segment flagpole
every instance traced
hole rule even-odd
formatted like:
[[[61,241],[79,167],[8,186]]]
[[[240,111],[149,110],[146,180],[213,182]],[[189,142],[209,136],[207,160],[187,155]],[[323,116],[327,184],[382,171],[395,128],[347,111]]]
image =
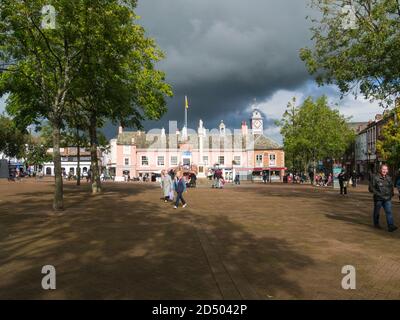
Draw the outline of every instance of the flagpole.
[[[187,96],[185,96],[185,126],[187,130],[187,115],[188,103]]]

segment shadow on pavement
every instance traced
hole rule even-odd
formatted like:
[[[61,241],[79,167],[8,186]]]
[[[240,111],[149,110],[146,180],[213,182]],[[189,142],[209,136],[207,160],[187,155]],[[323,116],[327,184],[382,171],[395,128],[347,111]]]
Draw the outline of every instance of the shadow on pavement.
[[[40,299],[44,298],[57,299],[220,299],[224,297],[221,290],[226,285],[215,273],[214,268],[222,268],[230,278],[238,291],[246,285],[254,289],[257,295],[263,299],[282,291],[295,296],[303,294],[297,282],[286,277],[286,269],[301,269],[314,264],[311,258],[293,250],[286,241],[268,236],[255,236],[228,218],[202,215],[190,210],[184,211],[174,210],[157,199],[158,193],[153,187],[108,185],[104,195],[93,197],[88,196],[86,191],[67,185],[65,189],[68,206],[66,211],[58,215],[50,215],[51,192],[20,194],[27,200],[19,204],[11,201],[0,203],[0,210],[7,209],[7,214],[1,216],[3,226],[0,230],[0,297],[10,299]],[[49,264],[55,266],[57,271],[57,290],[49,292],[41,289],[41,267]],[[199,239],[199,232],[206,236]],[[148,201],[149,195],[155,200]]]

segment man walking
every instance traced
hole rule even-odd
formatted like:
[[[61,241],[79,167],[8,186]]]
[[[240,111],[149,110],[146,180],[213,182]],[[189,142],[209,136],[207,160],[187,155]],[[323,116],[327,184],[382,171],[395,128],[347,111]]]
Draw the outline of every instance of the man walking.
[[[384,209],[388,226],[388,231],[392,232],[398,229],[394,224],[392,212],[392,198],[394,195],[394,188],[392,180],[388,175],[388,165],[382,165],[379,174],[373,176],[370,182],[370,191],[373,193],[374,205],[373,219],[375,228],[381,229],[379,222],[380,211],[383,206],[383,210]]]

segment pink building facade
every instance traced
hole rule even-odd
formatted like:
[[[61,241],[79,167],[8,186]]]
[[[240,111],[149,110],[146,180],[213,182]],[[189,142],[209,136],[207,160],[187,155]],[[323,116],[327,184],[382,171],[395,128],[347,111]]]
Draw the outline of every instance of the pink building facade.
[[[231,180],[238,173],[244,176],[248,176],[255,166],[255,151],[261,146],[273,150],[282,150],[281,146],[263,135],[263,121],[258,111],[254,111],[251,120],[251,128],[247,128],[247,123],[243,122],[241,128],[232,131],[226,128],[222,120],[218,129],[208,130],[203,126],[203,122],[200,119],[197,131],[191,131],[184,128],[180,131],[166,133],[163,128],[157,132],[124,131],[120,126],[118,136],[110,141],[111,147],[111,155],[106,166],[115,177],[115,181],[124,181],[126,176],[130,175],[130,178],[157,175],[163,170],[174,169],[178,167],[189,170],[195,171],[200,178],[209,175],[212,168],[218,167],[222,168],[226,179]]]

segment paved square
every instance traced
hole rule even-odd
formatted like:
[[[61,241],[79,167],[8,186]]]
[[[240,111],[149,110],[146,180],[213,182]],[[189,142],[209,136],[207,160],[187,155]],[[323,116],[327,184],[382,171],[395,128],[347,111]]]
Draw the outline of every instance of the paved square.
[[[244,184],[239,187],[230,186],[222,191],[202,186],[196,189],[190,189],[186,196],[189,206],[175,210],[160,200],[161,192],[158,185],[146,183],[104,184],[105,192],[99,196],[90,196],[88,185],[78,187],[71,183],[65,185],[65,211],[59,215],[51,212],[52,183],[29,181],[10,183],[3,181],[0,185],[0,298],[69,299],[368,299],[400,299],[400,232],[391,234],[371,228],[371,196],[364,185],[351,191],[348,197],[340,197],[336,191],[308,186]],[[57,290],[47,292],[41,288],[41,268],[45,265],[54,265],[57,272]],[[341,270],[344,265],[353,265],[357,272],[357,290],[344,291],[341,287],[342,277]],[[400,207],[395,200],[394,209],[395,221],[399,224]],[[383,212],[381,224],[386,227]]]

